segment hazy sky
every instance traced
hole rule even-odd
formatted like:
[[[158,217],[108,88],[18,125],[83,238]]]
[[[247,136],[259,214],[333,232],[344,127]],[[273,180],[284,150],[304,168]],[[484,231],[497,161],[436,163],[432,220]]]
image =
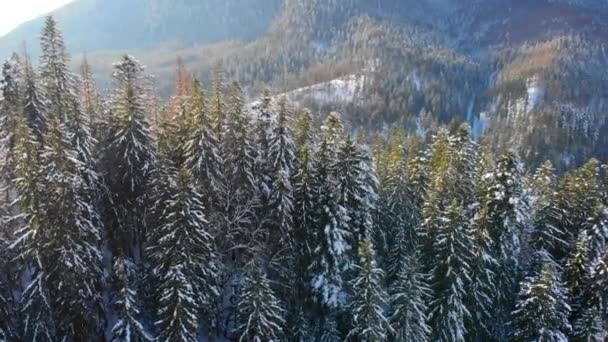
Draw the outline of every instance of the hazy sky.
[[[0,0],[0,36],[2,36],[9,32],[23,22],[30,20],[47,13],[74,0]]]

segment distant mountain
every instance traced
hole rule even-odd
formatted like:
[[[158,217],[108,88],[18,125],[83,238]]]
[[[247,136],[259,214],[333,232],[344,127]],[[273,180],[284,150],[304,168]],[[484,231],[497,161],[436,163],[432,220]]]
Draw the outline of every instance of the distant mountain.
[[[61,24],[68,45],[75,54],[84,51],[113,50],[143,48],[148,49],[156,48],[162,45],[171,45],[180,47],[196,44],[206,44],[235,39],[252,39],[265,32],[280,8],[281,0],[206,0],[202,1],[182,0],[77,0],[52,13]],[[39,18],[24,24],[0,39],[0,56],[5,57],[14,50],[20,50],[24,41],[36,52],[37,44],[36,40],[43,25],[43,18]]]
[[[439,124],[455,125],[468,120],[478,138],[483,136],[499,150],[515,148],[527,161],[536,162],[551,158],[558,166],[579,164],[590,155],[608,160],[608,25],[608,2],[603,0],[215,0],[77,0],[55,13],[76,63],[81,52],[86,50],[103,87],[107,86],[112,61],[122,52],[136,54],[156,77],[158,90],[166,96],[172,91],[175,59],[179,55],[200,80],[209,81],[217,63],[221,63],[229,78],[239,80],[252,96],[269,87],[293,100],[316,109],[342,111],[352,125],[380,131],[398,124],[421,134]],[[34,48],[42,20],[38,19],[23,25],[0,40],[0,56],[6,56],[25,41]]]

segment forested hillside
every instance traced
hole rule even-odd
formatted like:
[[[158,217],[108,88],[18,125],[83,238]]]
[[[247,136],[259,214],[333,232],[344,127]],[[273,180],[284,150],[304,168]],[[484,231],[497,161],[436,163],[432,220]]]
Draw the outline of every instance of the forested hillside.
[[[606,51],[608,4],[603,0],[572,1],[568,0],[276,0],[269,1],[233,0],[226,1],[210,0],[76,0],[55,13],[66,29],[66,39],[76,57],[71,67],[76,69],[86,51],[102,93],[112,88],[112,63],[125,52],[138,56],[153,77],[154,92],[166,99],[171,95],[175,60],[178,55],[197,78],[206,83],[212,81],[216,65],[222,64],[227,78],[237,80],[247,95],[246,102],[254,101],[268,88],[294,102],[321,112],[340,111],[349,123],[346,129],[351,133],[361,126],[370,132],[381,130],[385,135],[396,126],[421,135],[444,124],[454,129],[462,122],[468,122],[476,141],[484,135],[499,154],[515,147],[521,158],[535,168],[548,158],[560,173],[582,164],[590,157],[608,159],[607,142],[608,55]],[[39,19],[24,25],[0,40],[0,56],[8,57],[13,50],[21,51],[24,41],[35,58],[39,53],[36,40],[44,20]]]
[[[30,56],[15,54],[3,64],[0,82],[0,150],[2,195],[0,205],[0,340],[13,341],[562,341],[603,341],[608,335],[608,181],[603,164],[595,159],[557,174],[550,161],[536,169],[523,162],[517,149],[495,152],[491,135],[476,142],[470,125],[465,122],[455,127],[432,126],[415,134],[399,125],[378,135],[344,128],[357,126],[352,112],[312,112],[285,101],[289,94],[274,95],[265,89],[257,101],[246,102],[239,83],[228,78],[230,73],[218,66],[210,84],[201,81],[179,60],[173,76],[174,92],[166,101],[156,97],[145,69],[133,56],[124,55],[113,64],[111,92],[99,94],[87,60],[74,72],[57,22],[49,16],[41,33],[39,65],[34,66]]]

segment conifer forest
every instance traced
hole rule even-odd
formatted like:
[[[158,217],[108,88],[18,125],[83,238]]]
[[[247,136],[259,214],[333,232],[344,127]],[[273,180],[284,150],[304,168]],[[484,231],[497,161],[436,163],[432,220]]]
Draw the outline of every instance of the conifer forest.
[[[85,58],[75,71],[58,22],[49,16],[40,35],[40,57],[33,61],[25,48],[2,63],[0,82],[0,341],[118,341],[360,342],[489,341],[605,341],[608,337],[608,181],[605,164],[595,159],[561,170],[546,162],[537,167],[525,162],[515,150],[495,150],[486,135],[476,139],[469,124],[435,127],[420,133],[396,127],[387,131],[358,129],[344,113],[310,111],[267,89],[253,99],[218,65],[210,82],[200,81],[179,59],[175,66],[173,95],[163,98],[154,93],[154,81],[136,58],[126,54],[112,65],[112,85],[104,92],[96,84],[91,66]]]

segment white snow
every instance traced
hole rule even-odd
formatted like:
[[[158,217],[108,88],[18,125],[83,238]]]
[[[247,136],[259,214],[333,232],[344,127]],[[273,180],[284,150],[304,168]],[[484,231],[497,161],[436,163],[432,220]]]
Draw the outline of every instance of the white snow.
[[[365,80],[365,75],[353,74],[344,77],[293,90],[282,95],[295,104],[305,100],[312,100],[319,104],[338,103],[349,103],[354,101],[359,90],[363,87]]]
[[[541,83],[539,78],[535,76],[527,80],[527,100],[526,113],[528,113],[543,103],[545,94],[545,86]]]

